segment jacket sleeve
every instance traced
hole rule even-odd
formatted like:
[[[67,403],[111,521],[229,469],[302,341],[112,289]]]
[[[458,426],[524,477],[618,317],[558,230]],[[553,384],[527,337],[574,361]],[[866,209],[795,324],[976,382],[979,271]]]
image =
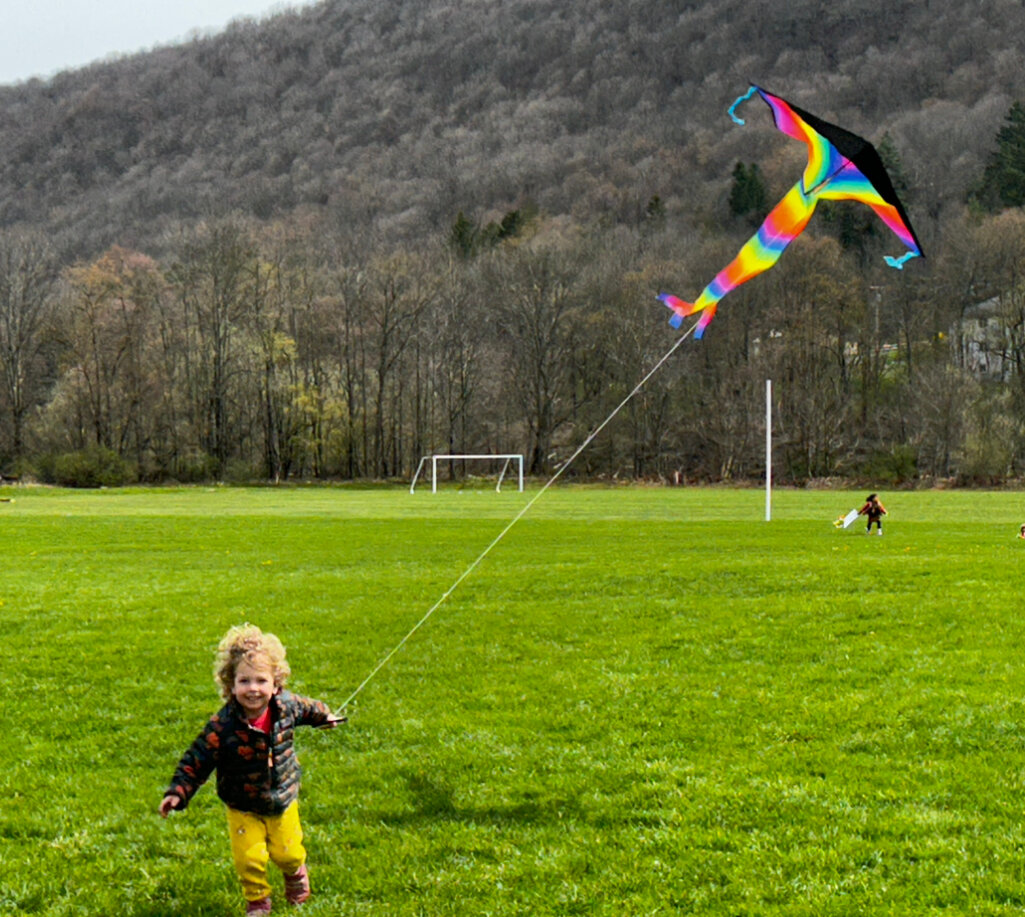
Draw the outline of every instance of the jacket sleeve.
[[[322,701],[295,694],[289,694],[289,700],[296,725],[320,726],[325,724],[332,715],[328,706]]]
[[[217,763],[220,736],[212,719],[181,758],[170,784],[164,794],[173,794],[181,800],[180,808],[184,809],[195,794],[212,773]]]

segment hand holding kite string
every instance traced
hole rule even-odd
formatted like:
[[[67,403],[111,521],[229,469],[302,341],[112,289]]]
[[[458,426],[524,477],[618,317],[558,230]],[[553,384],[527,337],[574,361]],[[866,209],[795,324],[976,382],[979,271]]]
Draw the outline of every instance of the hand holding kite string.
[[[730,116],[738,125],[745,123],[734,113],[741,103],[757,94],[770,106],[777,129],[807,144],[809,158],[802,177],[769,214],[754,236],[748,240],[734,259],[708,284],[694,303],[688,303],[671,294],[661,293],[658,297],[674,314],[669,323],[679,329],[684,317],[701,312],[694,338],[700,338],[714,317],[719,301],[737,287],[773,266],[786,248],[805,228],[819,200],[855,200],[870,206],[910,251],[898,258],[885,256],[887,264],[900,270],[909,258],[925,256],[877,151],[867,140],[820,119],[753,84],[747,93],[736,100],[729,109]]]

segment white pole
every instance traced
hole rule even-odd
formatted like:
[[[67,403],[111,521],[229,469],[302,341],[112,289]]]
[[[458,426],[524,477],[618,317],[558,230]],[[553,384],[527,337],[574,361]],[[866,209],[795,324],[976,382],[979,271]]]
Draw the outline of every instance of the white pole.
[[[437,493],[437,457],[435,454],[432,458],[432,493]]]
[[[766,521],[771,521],[771,493],[772,471],[772,411],[771,407],[772,389],[771,379],[766,379],[766,493],[765,516]]]

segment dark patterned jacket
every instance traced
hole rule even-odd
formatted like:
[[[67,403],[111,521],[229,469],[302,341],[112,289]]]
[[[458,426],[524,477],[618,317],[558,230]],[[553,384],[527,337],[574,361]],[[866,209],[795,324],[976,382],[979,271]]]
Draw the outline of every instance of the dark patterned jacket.
[[[233,808],[262,815],[280,815],[298,796],[301,772],[293,748],[293,728],[302,725],[317,726],[325,724],[331,715],[329,708],[322,702],[281,690],[270,699],[271,733],[267,734],[250,727],[240,706],[233,698],[213,716],[180,761],[166,793],[178,796],[183,809],[213,771],[217,771],[217,794],[224,803]]]

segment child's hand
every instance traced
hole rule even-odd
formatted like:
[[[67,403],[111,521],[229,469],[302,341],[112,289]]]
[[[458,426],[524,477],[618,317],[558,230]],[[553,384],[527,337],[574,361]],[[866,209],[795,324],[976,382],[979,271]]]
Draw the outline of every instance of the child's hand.
[[[177,795],[169,794],[163,798],[159,807],[160,816],[166,819],[171,811],[181,807],[181,800]]]
[[[348,721],[346,716],[337,716],[332,714],[323,724],[317,727],[320,729],[332,729],[339,725],[343,724]]]

